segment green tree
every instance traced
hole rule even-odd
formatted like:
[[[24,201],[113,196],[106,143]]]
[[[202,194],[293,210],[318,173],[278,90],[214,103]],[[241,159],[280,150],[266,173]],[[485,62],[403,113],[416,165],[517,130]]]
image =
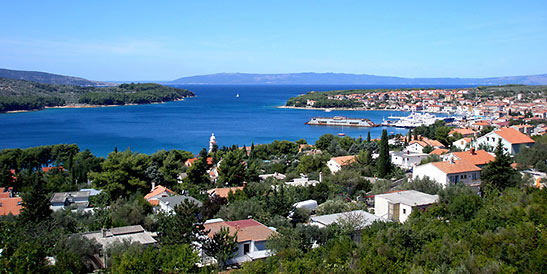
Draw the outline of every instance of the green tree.
[[[516,171],[511,167],[511,163],[510,156],[503,152],[503,146],[500,139],[495,150],[496,157],[495,160],[490,162],[487,166],[482,169],[481,174],[481,191],[482,195],[498,194],[508,187],[512,187],[517,186],[518,182],[518,175]]]
[[[22,224],[33,223],[37,223],[50,220],[52,212],[50,208],[50,203],[46,192],[43,188],[44,183],[42,174],[39,172],[32,174],[32,181],[34,182],[30,191],[24,194],[23,195],[22,204],[23,208],[19,216],[19,220]]]
[[[204,252],[209,256],[213,257],[217,260],[217,264],[219,269],[223,269],[226,262],[235,256],[234,252],[235,253],[238,249],[237,238],[238,240],[237,231],[231,235],[229,229],[222,226],[218,232],[214,234],[212,238],[207,240],[204,244],[203,247]]]
[[[377,162],[378,177],[384,178],[388,176],[390,174],[391,170],[391,162],[389,152],[388,139],[387,135],[387,131],[385,128],[382,132],[382,136],[380,141],[379,150],[379,156]]]
[[[243,161],[243,153],[238,150],[234,151],[231,151],[225,154],[219,166],[219,183],[223,185],[234,186],[240,186],[245,179],[245,165]]]
[[[194,242],[200,242],[201,237],[205,235],[204,226],[197,217],[201,210],[195,203],[185,200],[184,202],[176,206],[173,213],[163,213],[158,214],[158,232],[160,240],[163,244],[191,244]]]
[[[114,152],[110,153],[105,161],[101,164],[102,170],[101,172],[91,172],[89,175],[95,186],[108,192],[113,200],[114,200],[120,197],[127,197],[133,193],[139,192],[146,193],[150,187],[146,174],[146,170],[150,165],[150,157],[144,154],[134,153],[129,150],[122,152]]]

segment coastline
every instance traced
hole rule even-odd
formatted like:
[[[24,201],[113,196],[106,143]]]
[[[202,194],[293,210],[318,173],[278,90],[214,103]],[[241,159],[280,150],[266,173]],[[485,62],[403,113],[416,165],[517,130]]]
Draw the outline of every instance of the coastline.
[[[278,106],[277,108],[287,109],[291,109],[310,110],[317,110],[324,111],[328,109],[332,110],[345,111],[369,111],[373,110],[386,111],[406,111],[408,110],[390,109],[379,109],[359,108],[322,108],[304,107],[284,106]]]
[[[185,98],[181,98],[183,99],[178,99],[170,101],[158,102],[149,103],[145,104],[135,104],[113,105],[101,105],[79,104],[72,104],[68,105],[58,106],[49,107],[47,106],[42,109],[22,110],[17,110],[2,112],[0,112],[0,114],[20,113],[33,112],[40,111],[48,109],[69,109],[90,108],[115,107],[126,106],[144,105],[155,104],[161,104],[169,102],[173,102],[184,101]],[[193,98],[191,97],[186,97],[189,98]]]

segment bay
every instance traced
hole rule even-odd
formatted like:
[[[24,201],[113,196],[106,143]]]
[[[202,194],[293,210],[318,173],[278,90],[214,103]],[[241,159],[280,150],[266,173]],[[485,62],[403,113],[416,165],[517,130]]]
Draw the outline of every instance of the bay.
[[[369,130],[373,139],[381,135],[382,127],[368,128],[310,126],[303,124],[314,116],[341,116],[367,118],[378,124],[390,115],[408,115],[408,112],[388,111],[333,111],[329,113],[318,110],[302,110],[277,108],[285,103],[288,98],[311,91],[366,88],[399,88],[403,86],[329,86],[295,85],[291,86],[243,85],[187,85],[175,87],[187,88],[198,96],[183,101],[158,104],[111,107],[68,109],[49,109],[35,112],[0,114],[0,148],[19,148],[66,143],[70,144],[75,143],[82,149],[90,149],[95,155],[105,156],[116,148],[120,150],[130,149],[138,152],[150,154],[162,149],[181,149],[196,153],[208,146],[209,137],[214,133],[220,146],[263,144],[278,140],[295,141],[302,138],[313,144],[321,135],[328,133],[332,134],[345,133],[348,137],[366,137]],[[407,129],[387,128],[390,134],[407,133]]]

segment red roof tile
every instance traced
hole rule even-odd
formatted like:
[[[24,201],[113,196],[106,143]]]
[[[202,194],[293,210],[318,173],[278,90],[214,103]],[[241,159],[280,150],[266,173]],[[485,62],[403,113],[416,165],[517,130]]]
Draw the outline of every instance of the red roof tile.
[[[534,143],[534,140],[529,137],[526,135],[513,128],[501,128],[500,130],[494,131],[495,133],[510,143],[513,144]]]
[[[10,198],[0,198],[0,216],[5,215],[9,215],[10,213],[14,215],[19,215],[20,212],[22,208],[23,208],[21,204],[22,200],[20,197],[14,197]]]
[[[145,200],[147,200],[164,192],[171,193],[169,194],[174,194],[176,193],[167,188],[160,185],[158,185],[150,192],[146,195],[144,197]]]

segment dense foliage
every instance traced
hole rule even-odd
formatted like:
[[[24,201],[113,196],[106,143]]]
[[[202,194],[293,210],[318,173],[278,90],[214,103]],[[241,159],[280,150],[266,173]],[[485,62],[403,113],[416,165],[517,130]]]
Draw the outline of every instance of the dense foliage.
[[[143,104],[172,101],[194,96],[192,92],[187,90],[154,84],[122,84],[118,86],[106,87],[89,87],[62,85],[43,84],[29,81],[0,78],[0,112],[23,110],[38,110],[48,107],[71,105],[77,104],[94,105],[112,105]]]
[[[280,237],[273,242],[273,246],[278,250],[277,256],[245,264],[239,272],[244,273],[398,273],[535,273],[543,272],[547,267],[544,257],[547,249],[547,234],[543,228],[547,220],[547,190],[507,188],[501,195],[485,199],[458,187],[451,187],[441,193],[442,201],[425,212],[416,211],[405,224],[391,223],[376,223],[362,230],[358,242],[352,241],[348,231],[335,226],[325,228],[318,231],[306,231],[302,228],[280,230]],[[307,243],[315,242],[321,246],[312,250]]]

